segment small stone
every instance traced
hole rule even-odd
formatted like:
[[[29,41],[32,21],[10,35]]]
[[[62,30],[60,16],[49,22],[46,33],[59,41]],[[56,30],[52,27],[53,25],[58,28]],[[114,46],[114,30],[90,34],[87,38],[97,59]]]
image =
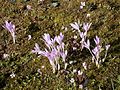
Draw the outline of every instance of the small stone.
[[[75,69],[74,68],[73,73],[76,73],[78,71]]]
[[[77,36],[75,34],[74,39],[77,39]]]
[[[46,67],[45,66],[41,66],[42,69]]]
[[[31,35],[28,35],[28,40],[30,40],[32,38]]]
[[[74,78],[71,78],[70,82],[73,83],[75,82]]]
[[[56,7],[60,6],[59,5],[59,3],[57,2],[53,2],[51,5],[51,6]]]
[[[29,10],[31,10],[31,6],[29,5],[28,5],[25,7]]]
[[[74,47],[73,46],[73,50],[76,50],[78,48]]]
[[[73,61],[70,61],[69,64],[73,64]]]
[[[13,73],[9,75],[11,76],[9,77],[14,78],[15,76],[15,74]]]
[[[66,70],[68,65],[68,63],[65,63],[65,65],[64,69]]]
[[[80,87],[78,88],[83,89],[83,85],[82,84],[78,86]]]
[[[90,17],[90,13],[89,15],[88,13],[86,17]]]
[[[79,70],[78,73],[78,75],[82,75],[83,73],[83,72]]]
[[[9,57],[9,55],[7,54],[3,54],[3,58],[5,59]]]

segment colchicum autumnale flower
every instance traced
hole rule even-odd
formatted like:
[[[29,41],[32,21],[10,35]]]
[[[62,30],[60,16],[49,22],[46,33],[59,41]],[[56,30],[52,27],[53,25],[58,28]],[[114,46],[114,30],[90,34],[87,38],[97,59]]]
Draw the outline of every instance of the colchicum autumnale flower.
[[[69,24],[73,27],[71,28],[73,28],[77,30],[78,30],[81,40],[80,42],[81,44],[81,52],[85,46],[84,45],[84,44],[86,40],[88,30],[89,30],[92,23],[83,23],[83,28],[82,26],[83,32],[81,32],[79,28],[80,28],[77,22]],[[89,44],[89,41],[88,42]]]
[[[73,27],[71,28],[73,28],[77,30],[79,31],[77,32],[80,32],[79,28],[79,24],[76,22],[74,23],[69,24]]]
[[[40,50],[39,46],[36,42],[35,45],[34,50],[32,50],[32,53],[34,53],[44,56],[48,58],[53,70],[53,72],[54,74],[56,70],[60,70],[60,66],[59,62],[60,58],[60,56],[65,64],[65,60],[67,55],[67,50],[64,50],[65,45],[62,41],[64,37],[64,36],[61,32],[59,36],[55,36],[55,38],[51,38],[49,34],[44,34],[43,37],[44,40],[43,40],[45,44],[47,47],[44,51]]]
[[[15,33],[15,25],[10,22],[6,21],[5,20],[5,25],[3,27],[11,33],[13,40],[14,45],[15,43],[15,36],[16,38]]]
[[[99,68],[100,64],[105,61],[107,54],[108,48],[109,50],[110,45],[106,45],[105,47],[106,53],[105,51],[105,55],[103,59],[100,58],[100,54],[102,51],[102,46],[100,44],[100,39],[97,35],[94,39],[94,41],[96,45],[91,51],[90,46],[90,40],[85,38],[87,38],[87,33],[90,28],[90,27],[92,23],[83,23],[83,28],[82,26],[83,31],[80,31],[79,27],[80,28],[77,22],[69,24],[73,27],[71,28],[73,28],[77,30],[78,30],[81,40],[80,42],[81,44],[81,49],[82,51],[84,47],[87,48],[92,56],[92,62],[95,62],[97,67]]]
[[[84,42],[84,46],[89,50],[92,56],[92,62],[95,62],[96,65],[99,69],[100,64],[105,61],[107,54],[108,48],[109,50],[110,45],[109,45],[104,46],[106,47],[105,51],[106,49],[105,55],[103,59],[100,58],[100,54],[102,51],[102,46],[100,44],[100,39],[97,35],[94,39],[95,45],[96,43],[95,49],[94,47],[91,51],[90,46],[90,44],[88,40],[86,41],[88,42]]]

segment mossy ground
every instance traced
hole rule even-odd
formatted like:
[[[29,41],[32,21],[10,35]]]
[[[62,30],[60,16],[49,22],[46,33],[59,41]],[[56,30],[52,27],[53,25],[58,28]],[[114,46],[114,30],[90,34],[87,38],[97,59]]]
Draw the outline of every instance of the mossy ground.
[[[0,58],[0,89],[7,90],[79,90],[78,86],[80,81],[76,79],[76,84],[71,84],[69,80],[72,77],[76,78],[78,76],[71,74],[67,74],[58,72],[57,75],[52,73],[52,69],[47,59],[43,57],[37,57],[37,55],[31,53],[31,51],[34,47],[34,43],[38,43],[43,49],[45,45],[41,39],[44,33],[48,33],[53,37],[61,32],[65,35],[64,41],[68,46],[68,51],[67,62],[75,60],[78,62],[68,66],[68,70],[71,71],[74,69],[82,69],[82,64],[85,60],[90,67],[85,73],[88,80],[86,87],[90,90],[100,90],[100,88],[103,90],[120,90],[120,0],[86,0],[86,5],[81,11],[79,8],[81,0],[45,0],[44,2],[37,2],[40,0],[0,0]],[[78,33],[72,31],[70,23],[77,22],[79,21],[81,23],[87,22],[91,22],[92,25],[88,33],[88,37],[92,40],[95,35],[98,35],[101,39],[103,45],[107,44],[111,44],[106,61],[101,65],[99,69],[91,62],[91,57],[89,53],[85,52],[81,52],[79,48],[75,51],[72,51],[73,44],[72,43],[73,36]],[[13,44],[11,34],[2,27],[4,24],[5,20],[8,20],[15,24],[16,28],[16,44]],[[7,59],[3,59],[3,54],[5,53],[9,54],[9,57]],[[14,72],[16,76],[13,78],[10,77],[10,73]],[[32,10],[27,10],[26,5],[31,5]],[[28,42],[28,34],[32,35],[32,39]],[[87,13],[91,14],[89,18],[86,18]],[[38,73],[38,69],[41,69],[42,74]],[[58,5],[55,6],[53,5],[53,1]],[[42,68],[43,65],[46,68]],[[79,42],[79,37],[77,41]],[[67,30],[64,29],[67,28]]]

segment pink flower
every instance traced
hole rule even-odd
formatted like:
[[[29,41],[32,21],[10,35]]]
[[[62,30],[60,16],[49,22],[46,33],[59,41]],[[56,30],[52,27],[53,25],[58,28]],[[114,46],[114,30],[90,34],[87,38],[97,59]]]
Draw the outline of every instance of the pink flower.
[[[99,46],[100,40],[98,36],[97,35],[94,39],[94,40],[97,46],[98,44]]]
[[[88,38],[87,42],[84,42],[84,47],[87,47],[85,48],[90,49],[90,42]]]
[[[83,23],[83,28],[85,31],[86,32],[89,30],[92,23]]]
[[[32,53],[40,54],[40,49],[38,44],[36,42],[35,45],[34,50],[32,50]]]
[[[64,37],[64,36],[61,32],[59,36],[55,36],[55,38],[50,38],[50,35],[48,34],[44,34],[43,38],[44,40],[44,42],[48,48],[46,50],[46,47],[44,51],[40,50],[39,46],[36,42],[35,45],[34,50],[31,51],[34,53],[36,53],[43,56],[47,57],[53,69],[53,73],[55,73],[56,68],[58,70],[60,70],[60,63],[59,65],[60,56],[62,58],[64,62],[65,62],[65,61],[67,54],[67,50],[64,50],[64,46],[65,46],[63,42],[62,41]]]
[[[80,31],[79,28],[79,26],[77,22],[69,24],[73,27],[71,28],[73,28],[79,31]]]
[[[58,44],[61,44],[64,37],[64,36],[61,32],[60,35],[55,37],[54,39],[55,39]]]
[[[4,28],[10,32],[13,38],[13,42],[15,45],[15,25],[10,22],[6,21],[5,20],[5,25],[2,27]]]

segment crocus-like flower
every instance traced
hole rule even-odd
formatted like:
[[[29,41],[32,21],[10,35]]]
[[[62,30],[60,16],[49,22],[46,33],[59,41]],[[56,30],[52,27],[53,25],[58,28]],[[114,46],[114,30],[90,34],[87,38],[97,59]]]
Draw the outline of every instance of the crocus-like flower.
[[[80,33],[79,33],[81,38],[84,38],[84,33],[82,32]]]
[[[99,45],[100,41],[100,40],[98,36],[97,35],[94,39],[96,45]]]
[[[97,35],[95,39],[94,37],[94,39],[96,46],[92,51],[98,61],[100,54],[101,50],[100,41],[99,37]]]
[[[87,42],[84,42],[84,47],[88,48],[89,50],[90,46],[90,42],[88,38]]]
[[[100,59],[100,54],[102,51],[102,46],[100,44],[100,39],[97,35],[94,39],[94,41],[96,45],[94,49],[92,51],[90,48],[90,43],[88,39],[87,42],[84,42],[84,47],[86,47],[90,52],[92,56],[92,62],[94,62],[98,68],[99,68],[99,67],[102,61],[103,62],[104,62],[106,58],[108,49],[109,49],[110,45],[106,45],[105,48],[106,50],[105,55],[103,59]]]
[[[89,40],[88,39],[88,43],[85,43],[87,35],[87,33],[92,23],[83,23],[83,27],[84,31],[82,32],[80,31],[79,26],[77,22],[69,24],[73,27],[71,28],[73,28],[77,30],[78,30],[79,34],[81,38],[81,42],[80,40],[81,46],[81,52],[84,47],[84,44],[87,44],[85,45],[89,44]],[[85,2],[81,2],[82,5],[85,6]]]
[[[63,42],[59,48],[61,49],[59,49],[60,51],[60,56],[62,57],[63,61],[64,63],[67,55],[67,50],[64,50],[64,48],[65,44]]]
[[[40,49],[38,44],[36,42],[35,45],[34,50],[32,50],[32,53],[40,54]]]
[[[89,29],[92,23],[83,23],[83,29],[87,32]]]
[[[87,33],[85,32],[81,32],[80,35],[81,39],[80,44],[81,42],[81,50],[86,46],[90,44],[89,39],[86,44],[85,40],[86,42]]]
[[[76,22],[74,23],[69,24],[73,27],[71,28],[73,28],[79,31],[80,32],[78,23]]]
[[[11,34],[13,39],[13,43],[15,44],[15,25],[10,22],[6,21],[5,20],[5,25],[3,27],[8,30]]]
[[[45,33],[43,37],[44,41],[46,45],[49,49],[53,47],[55,40],[54,41],[51,37],[50,39],[50,35]]]
[[[101,49],[101,46],[96,46],[92,51],[96,57],[98,57],[100,53]]]
[[[64,62],[65,62],[65,61],[67,54],[67,50],[64,51],[66,52],[61,52],[60,54]]]
[[[64,37],[64,36],[61,32],[60,35],[55,37],[56,42],[59,44],[61,44]]]

